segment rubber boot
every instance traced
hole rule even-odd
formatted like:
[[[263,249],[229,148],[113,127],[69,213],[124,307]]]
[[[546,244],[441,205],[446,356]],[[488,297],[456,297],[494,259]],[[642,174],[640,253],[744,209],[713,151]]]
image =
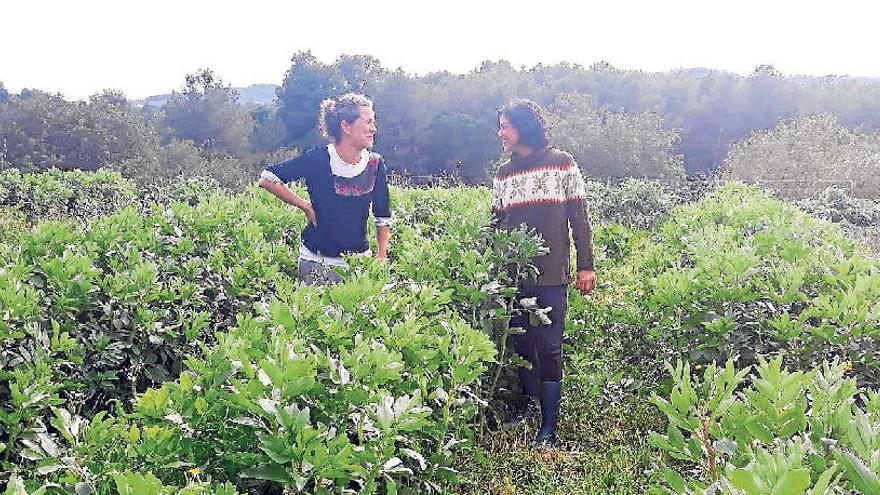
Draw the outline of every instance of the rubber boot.
[[[542,420],[541,428],[531,445],[538,447],[551,447],[555,445],[557,439],[556,436],[558,414],[561,397],[561,382],[557,381],[545,381],[541,383],[541,400]]]

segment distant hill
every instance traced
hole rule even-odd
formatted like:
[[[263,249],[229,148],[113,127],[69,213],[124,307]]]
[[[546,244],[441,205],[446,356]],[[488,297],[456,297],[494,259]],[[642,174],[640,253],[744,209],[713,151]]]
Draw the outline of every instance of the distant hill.
[[[880,84],[880,78],[863,77],[859,77],[844,75],[835,75],[820,76],[800,75],[785,76],[785,80],[804,86],[819,86],[831,84],[835,84],[839,85],[851,82],[869,85],[875,85]]]
[[[246,87],[232,88],[237,91],[239,96],[238,100],[240,104],[247,105],[274,105],[276,97],[276,92],[277,86],[272,84],[254,84]],[[132,105],[136,107],[150,107],[156,109],[163,107],[167,102],[171,96],[171,94],[158,95],[150,96],[140,100],[131,100]]]
[[[815,76],[809,75],[795,74],[793,75],[783,75],[781,79],[803,86],[819,86],[826,85],[830,83],[841,84],[851,82],[865,84],[880,84],[880,78],[862,77],[831,74],[823,76]],[[683,74],[695,79],[705,79],[718,74],[729,74],[739,77],[748,77],[746,76],[739,76],[734,73],[722,70],[703,67],[695,67],[691,68],[682,68],[656,73],[657,74]]]
[[[274,105],[276,98],[276,92],[277,86],[272,84],[255,84],[244,88],[234,88],[238,91],[239,97],[239,102],[243,104]]]

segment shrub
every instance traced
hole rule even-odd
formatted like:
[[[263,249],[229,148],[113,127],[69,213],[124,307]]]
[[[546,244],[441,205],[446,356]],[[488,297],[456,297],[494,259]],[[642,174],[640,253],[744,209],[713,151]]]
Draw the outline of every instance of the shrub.
[[[874,306],[880,295],[880,269],[851,241],[846,239],[833,224],[812,218],[796,208],[769,197],[756,188],[728,184],[698,202],[676,207],[670,218],[646,236],[622,233],[620,239],[609,239],[598,233],[597,252],[606,259],[604,295],[586,305],[584,319],[624,339],[629,363],[645,368],[643,363],[685,356],[699,365],[732,358],[739,367],[754,364],[756,354],[783,355],[787,364],[803,370],[835,357],[851,362],[862,386],[880,385],[880,373],[876,361],[880,316]],[[595,332],[588,324],[586,330],[574,329],[572,338]]]
[[[220,153],[204,152],[191,141],[173,140],[167,145],[160,148],[154,153],[113,164],[111,168],[141,185],[163,185],[180,178],[187,179],[194,177],[211,177],[225,188],[238,192],[257,181],[259,172],[252,166],[237,158]]]
[[[840,125],[836,117],[830,114],[822,113],[780,121],[773,129],[753,132],[748,138],[732,144],[727,157],[721,166],[721,177],[726,180],[736,180],[759,183],[774,190],[784,198],[799,199],[813,195],[831,185],[846,187],[854,197],[871,198],[880,195],[880,133],[848,129]]]
[[[0,206],[10,206],[22,212],[32,221],[44,218],[74,218],[84,221],[88,219],[112,213],[132,203],[137,197],[137,191],[133,183],[117,173],[105,172],[62,171],[55,169],[39,174],[23,173],[13,169],[0,172]]]
[[[666,434],[651,432],[650,443],[684,464],[685,478],[669,467],[664,474],[668,485],[662,492],[676,494],[698,494],[721,493],[754,495],[773,493],[792,495],[838,493],[843,490],[869,494],[879,492],[880,427],[876,392],[858,392],[855,379],[849,378],[849,363],[834,361],[807,371],[789,371],[783,367],[781,357],[769,361],[759,360],[755,373],[749,374],[750,368],[737,371],[729,360],[724,368],[710,365],[701,373],[680,362],[675,367],[667,366],[673,381],[673,388],[668,400],[655,396],[652,400],[664,413],[669,421]]]
[[[414,222],[399,227],[392,273],[366,259],[354,260],[346,283],[324,290],[295,285],[296,231],[303,225],[300,215],[262,190],[254,188],[237,196],[209,195],[194,205],[184,202],[154,203],[142,210],[130,207],[82,226],[61,222],[39,222],[6,257],[0,276],[0,299],[6,309],[0,321],[0,404],[0,441],[5,444],[3,467],[14,472],[34,472],[33,481],[106,487],[119,473],[154,474],[161,483],[187,484],[186,470],[197,466],[216,480],[254,486],[273,482],[311,490],[326,486],[391,490],[398,484],[436,491],[456,475],[445,466],[453,452],[486,424],[486,406],[497,388],[502,365],[511,362],[508,324],[515,284],[501,259],[523,264],[540,246],[527,232],[502,233],[485,230],[488,191],[398,191],[397,214]],[[413,256],[430,250],[441,264],[462,256],[466,267],[454,276]],[[64,421],[79,425],[79,434],[66,434]],[[129,398],[137,397],[133,416],[125,415]]]
[[[615,185],[608,185],[598,182],[591,181],[587,183],[588,204],[595,221],[605,224],[615,224],[630,228],[649,230],[665,220],[669,215],[676,201],[676,196],[667,187],[660,183],[629,178]]]

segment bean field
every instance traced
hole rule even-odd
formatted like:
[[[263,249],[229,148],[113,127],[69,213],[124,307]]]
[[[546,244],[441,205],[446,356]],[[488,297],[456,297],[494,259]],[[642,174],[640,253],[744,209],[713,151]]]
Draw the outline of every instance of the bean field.
[[[509,319],[519,310],[540,318],[542,308],[522,308],[515,296],[518,280],[534,272],[529,260],[542,252],[541,240],[528,231],[499,232],[489,228],[489,190],[480,187],[392,188],[394,222],[388,265],[353,257],[343,283],[325,288],[296,283],[297,252],[304,216],[256,187],[231,195],[209,179],[180,180],[143,188],[115,173],[50,171],[38,174],[0,172],[0,484],[8,495],[61,494],[282,494],[309,493],[812,494],[880,494],[880,270],[877,246],[880,204],[829,190],[795,204],[783,202],[757,187],[735,184],[679,188],[632,180],[615,185],[589,183],[599,285],[587,298],[571,291],[564,344],[566,358],[559,444],[554,450],[529,448],[535,425],[501,429],[518,391]]]

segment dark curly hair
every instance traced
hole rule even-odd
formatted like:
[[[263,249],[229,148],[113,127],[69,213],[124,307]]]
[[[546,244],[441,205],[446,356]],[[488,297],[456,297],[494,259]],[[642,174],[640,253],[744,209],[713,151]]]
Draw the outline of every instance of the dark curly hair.
[[[517,131],[519,135],[519,141],[522,145],[534,148],[543,148],[548,146],[548,131],[549,127],[545,118],[543,109],[536,103],[530,100],[524,99],[517,99],[509,102],[503,106],[498,111],[498,116],[504,116]]]

